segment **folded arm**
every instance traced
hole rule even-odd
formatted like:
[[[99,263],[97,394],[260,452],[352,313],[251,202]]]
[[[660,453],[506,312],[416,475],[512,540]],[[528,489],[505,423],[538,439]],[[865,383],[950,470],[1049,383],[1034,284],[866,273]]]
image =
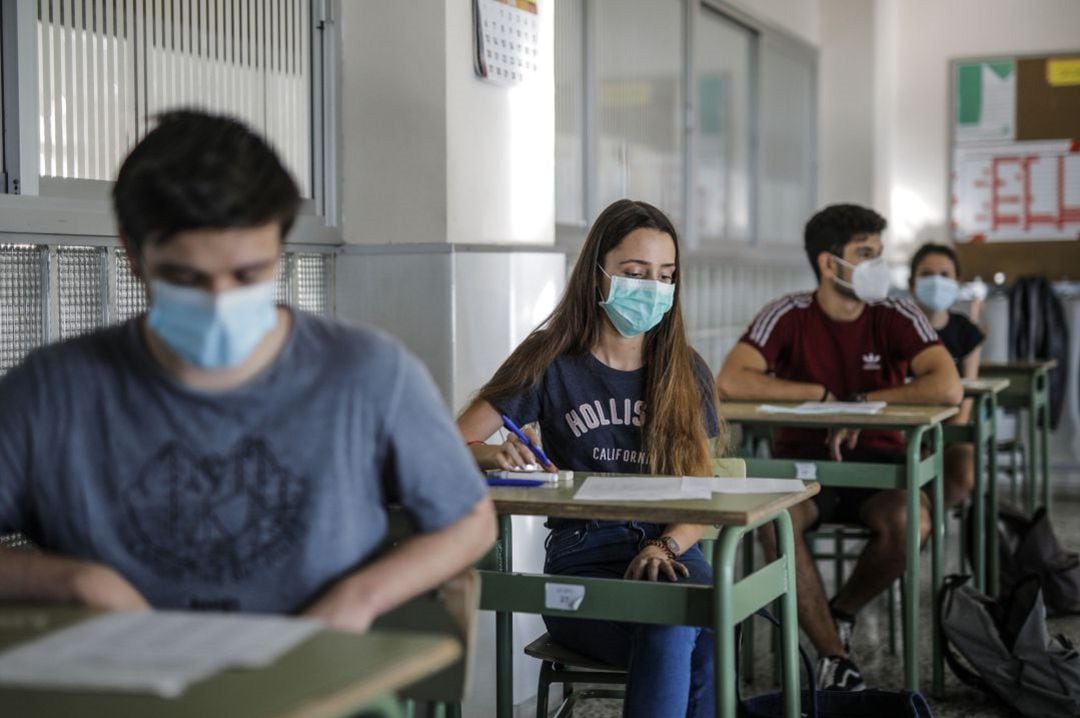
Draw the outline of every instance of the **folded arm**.
[[[149,604],[131,583],[113,569],[102,564],[38,551],[0,549],[0,600],[79,604],[104,610],[135,610],[148,608]]]
[[[911,363],[911,368],[916,378],[906,384],[870,392],[866,396],[867,400],[901,404],[937,404],[958,405],[963,399],[963,390],[955,364],[945,348],[939,344],[925,349],[915,356]]]
[[[340,579],[304,611],[304,615],[319,618],[336,628],[364,632],[378,616],[443,583],[474,563],[486,553],[496,538],[495,512],[490,499],[484,496],[468,514],[443,529],[410,537],[370,564]]]
[[[818,401],[826,399],[826,387],[820,383],[795,381],[778,378],[769,374],[767,362],[763,354],[756,347],[744,342],[738,342],[728,355],[717,377],[717,385],[720,398],[725,400]]]

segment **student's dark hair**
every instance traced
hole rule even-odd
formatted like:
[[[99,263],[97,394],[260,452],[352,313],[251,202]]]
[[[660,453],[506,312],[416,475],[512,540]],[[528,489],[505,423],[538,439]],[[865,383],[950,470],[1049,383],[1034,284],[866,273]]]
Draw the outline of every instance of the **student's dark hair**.
[[[599,340],[606,316],[601,306],[600,275],[605,256],[635,230],[645,228],[669,234],[676,247],[675,291],[673,305],[657,326],[646,333],[644,341],[646,411],[642,434],[644,450],[648,453],[652,473],[684,475],[707,475],[711,473],[711,452],[702,410],[702,394],[715,404],[715,388],[711,376],[701,377],[696,365],[703,363],[687,340],[680,307],[681,281],[678,238],[673,224],[660,210],[644,202],[623,199],[611,204],[600,214],[590,230],[569,279],[565,293],[554,311],[521,343],[478,394],[478,399],[498,404],[499,400],[523,392],[536,384],[552,361],[561,354],[582,355],[590,352]],[[717,446],[726,446],[721,436]]]
[[[826,207],[815,214],[806,224],[804,234],[805,251],[816,277],[820,280],[820,272],[817,261],[820,254],[824,252],[841,255],[845,246],[854,239],[860,236],[870,234],[880,234],[887,226],[886,219],[873,210],[854,204],[834,204]]]
[[[948,257],[952,262],[954,266],[954,270],[957,277],[961,276],[961,267],[955,250],[950,246],[943,244],[930,242],[923,245],[916,251],[911,260],[910,265],[910,276],[914,279],[917,268],[926,257],[933,254],[938,254]]]
[[[113,202],[120,231],[127,236],[131,249],[137,251],[147,244],[165,241],[180,231],[209,228],[254,227],[276,220],[280,225],[283,240],[293,224],[300,202],[297,185],[275,152],[262,137],[236,119],[194,110],[177,110],[159,115],[157,126],[138,143],[123,162],[113,189]]]

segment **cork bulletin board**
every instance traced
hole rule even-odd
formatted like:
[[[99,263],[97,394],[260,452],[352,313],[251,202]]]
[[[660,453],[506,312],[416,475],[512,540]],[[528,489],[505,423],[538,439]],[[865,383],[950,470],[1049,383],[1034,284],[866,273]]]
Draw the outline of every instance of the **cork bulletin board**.
[[[950,230],[968,275],[988,277],[1003,271],[1008,282],[1020,274],[1041,274],[1051,279],[1080,279],[1080,50],[1073,53],[1019,57],[1006,56],[952,61],[950,68],[952,103],[950,123]]]

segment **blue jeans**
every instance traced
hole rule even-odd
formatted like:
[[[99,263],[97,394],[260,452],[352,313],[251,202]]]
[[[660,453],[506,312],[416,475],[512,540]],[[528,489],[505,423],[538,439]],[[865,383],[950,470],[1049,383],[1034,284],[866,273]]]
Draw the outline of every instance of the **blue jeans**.
[[[559,643],[582,654],[627,670],[628,676],[623,715],[629,718],[713,717],[715,701],[713,631],[706,629],[684,626],[668,626],[544,616],[549,633]],[[550,574],[612,578],[622,578],[642,539],[660,536],[663,527],[649,523],[583,522],[560,522],[547,538],[545,572]],[[680,582],[712,585],[712,572],[696,544],[677,559],[689,569],[691,575]]]

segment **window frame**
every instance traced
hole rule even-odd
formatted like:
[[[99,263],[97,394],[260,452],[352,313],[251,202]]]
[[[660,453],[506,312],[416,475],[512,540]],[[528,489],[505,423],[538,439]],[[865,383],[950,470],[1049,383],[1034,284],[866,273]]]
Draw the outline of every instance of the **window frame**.
[[[24,243],[94,245],[103,242],[118,247],[109,193],[114,183],[95,180],[41,177],[39,168],[37,22],[36,3],[32,0],[4,1],[0,21],[2,61],[2,86],[4,181],[0,187],[0,243]],[[312,90],[308,105],[311,116],[312,197],[303,200],[297,220],[288,238],[288,245],[304,245],[314,252],[335,249],[343,244],[339,203],[340,175],[337,156],[340,85],[337,58],[339,43],[338,0],[312,0],[310,31]]]
[[[760,226],[763,156],[760,144],[763,131],[761,73],[763,53],[769,48],[782,48],[785,52],[804,58],[811,71],[810,137],[817,138],[818,86],[818,49],[811,44],[759,18],[726,0],[681,0],[683,27],[683,64],[682,73],[683,105],[680,110],[684,134],[683,151],[683,205],[685,209],[684,227],[679,228],[683,236],[684,251],[688,256],[769,264],[773,266],[799,268],[806,264],[800,242],[762,242]],[[750,115],[750,241],[701,241],[696,232],[697,204],[694,195],[699,137],[696,119],[698,108],[695,77],[695,51],[702,15],[706,11],[751,33],[750,94],[752,105]],[[598,206],[597,111],[597,63],[595,55],[597,24],[595,5],[591,0],[581,0],[577,7],[582,16],[583,67],[582,144],[585,221],[578,223],[556,222],[556,244],[571,257],[577,254],[590,224],[602,208]],[[816,140],[807,149],[812,185],[806,189],[812,207],[817,203],[818,180],[817,176],[818,150]]]

